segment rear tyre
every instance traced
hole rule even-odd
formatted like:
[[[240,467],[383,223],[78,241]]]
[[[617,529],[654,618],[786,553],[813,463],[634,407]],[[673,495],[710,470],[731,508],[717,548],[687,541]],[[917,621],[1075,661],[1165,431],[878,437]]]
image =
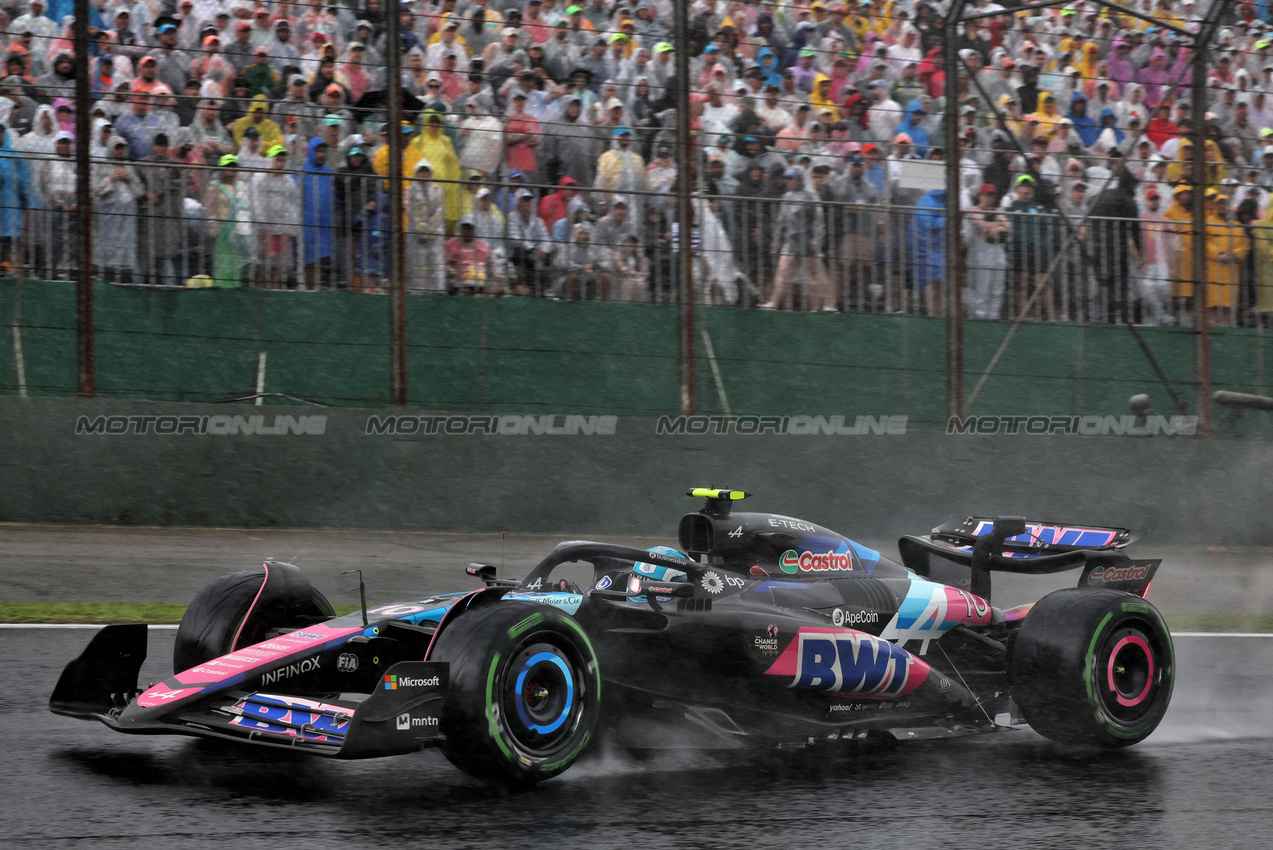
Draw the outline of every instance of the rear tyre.
[[[312,587],[300,569],[290,564],[271,562],[266,569],[242,571],[219,577],[200,590],[188,607],[179,625],[173,655],[174,671],[180,672],[239,648],[257,643],[280,631],[288,631],[335,617],[334,610],[324,595]],[[271,583],[264,587],[268,577]]]
[[[592,737],[600,709],[600,671],[591,642],[578,624],[567,615],[551,607],[525,603],[503,602],[469,612],[443,629],[428,659],[450,662],[450,685],[441,716],[442,752],[459,769],[475,777],[515,785],[542,781],[562,773],[581,756]]]
[[[1024,621],[1011,648],[1008,665],[1013,698],[1030,726],[1045,737],[1064,743],[1117,747],[1132,745],[1146,738],[1162,720],[1170,701],[1174,680],[1174,652],[1170,634],[1159,612],[1148,602],[1124,591],[1069,589],[1053,592],[1037,602]]]

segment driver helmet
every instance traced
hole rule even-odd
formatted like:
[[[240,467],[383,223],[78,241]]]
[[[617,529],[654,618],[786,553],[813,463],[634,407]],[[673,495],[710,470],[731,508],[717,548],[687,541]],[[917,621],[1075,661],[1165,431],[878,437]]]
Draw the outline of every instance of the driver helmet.
[[[659,581],[674,582],[685,582],[687,578],[686,573],[669,567],[641,562],[636,562],[633,568],[634,575]],[[689,560],[688,556],[680,551],[668,546],[655,546],[647,549],[648,552],[682,559]]]

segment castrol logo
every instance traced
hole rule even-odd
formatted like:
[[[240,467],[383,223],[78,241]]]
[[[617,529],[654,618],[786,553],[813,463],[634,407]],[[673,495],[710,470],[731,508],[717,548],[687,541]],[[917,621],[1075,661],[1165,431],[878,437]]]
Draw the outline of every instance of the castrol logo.
[[[813,553],[807,552],[799,553],[794,550],[787,550],[781,556],[779,564],[784,573],[794,574],[801,571],[810,572],[833,571],[847,571],[852,570],[852,562],[850,553]]]
[[[1090,574],[1088,581],[1089,585],[1098,585],[1104,583],[1132,581],[1142,581],[1150,574],[1150,566],[1128,566],[1120,568],[1103,568],[1099,567]]]

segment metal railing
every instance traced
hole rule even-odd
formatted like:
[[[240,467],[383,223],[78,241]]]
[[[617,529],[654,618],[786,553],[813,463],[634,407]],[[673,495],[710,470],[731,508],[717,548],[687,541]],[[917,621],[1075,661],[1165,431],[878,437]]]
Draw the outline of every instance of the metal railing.
[[[259,168],[220,169],[170,161],[94,161],[94,273],[100,280],[146,286],[246,286],[268,289],[345,289],[377,293],[388,288],[388,184],[376,173]],[[649,192],[612,193],[488,180],[480,176],[462,181],[408,180],[405,193],[407,291],[676,304],[681,290],[673,197]],[[699,195],[695,202],[694,263],[696,301],[703,304],[940,316],[945,314],[941,285],[950,265],[945,255],[945,214],[939,205],[842,202],[774,189],[760,196],[737,194]],[[1081,322],[1191,325],[1193,315],[1192,226],[1149,213],[1139,220],[1088,218],[1067,246],[1062,211],[1014,212],[965,208],[961,235],[965,252],[964,313],[972,318]],[[18,233],[2,244],[8,273],[35,279],[74,279],[79,262],[72,194],[57,191],[58,176],[71,160],[35,155],[25,158],[31,190]],[[1229,222],[1208,225],[1207,299],[1216,325],[1253,326],[1273,311],[1273,260],[1256,249],[1273,238],[1266,224]],[[457,224],[473,220],[472,242]],[[519,210],[518,192],[532,196]]]

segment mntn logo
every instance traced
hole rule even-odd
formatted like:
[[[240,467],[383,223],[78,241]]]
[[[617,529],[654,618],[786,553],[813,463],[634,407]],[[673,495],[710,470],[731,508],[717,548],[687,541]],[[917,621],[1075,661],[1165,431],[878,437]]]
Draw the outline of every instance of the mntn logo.
[[[864,634],[827,635],[802,633],[799,637],[798,673],[792,687],[840,693],[850,693],[872,696],[898,696],[910,692],[924,679],[922,675],[910,675],[916,660],[905,650],[889,642]]]

